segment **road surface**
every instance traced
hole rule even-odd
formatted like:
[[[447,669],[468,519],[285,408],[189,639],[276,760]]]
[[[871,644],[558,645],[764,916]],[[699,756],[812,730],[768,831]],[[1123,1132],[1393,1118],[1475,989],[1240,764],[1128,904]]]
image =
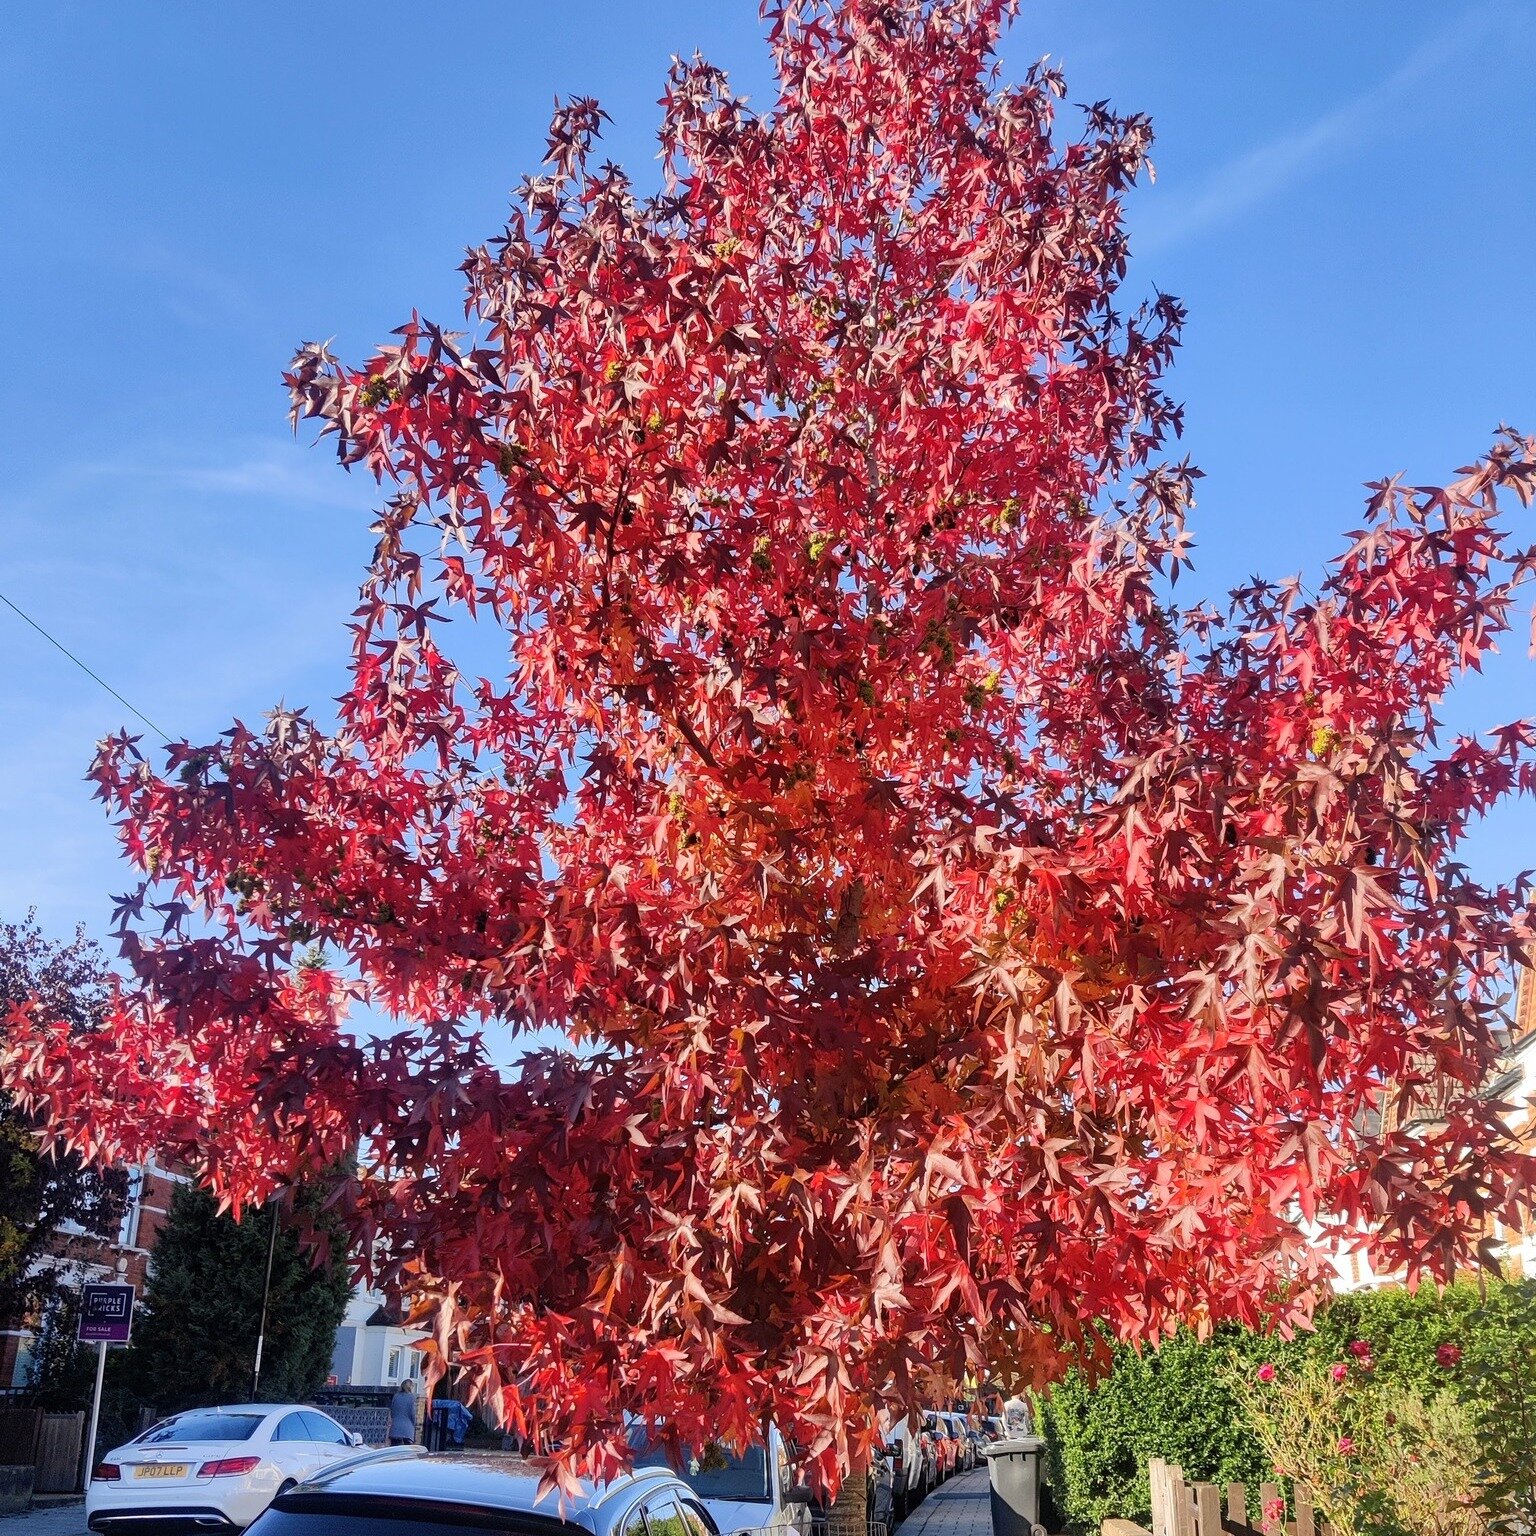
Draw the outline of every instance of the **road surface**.
[[[0,1536],[88,1536],[83,1502],[20,1515],[0,1516]]]

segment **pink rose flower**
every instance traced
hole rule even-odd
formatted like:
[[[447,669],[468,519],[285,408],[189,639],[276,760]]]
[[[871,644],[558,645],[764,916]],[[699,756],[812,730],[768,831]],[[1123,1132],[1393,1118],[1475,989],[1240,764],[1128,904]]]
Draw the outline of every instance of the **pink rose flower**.
[[[1286,1513],[1285,1500],[1276,1497],[1265,1504],[1263,1518],[1266,1525],[1277,1525],[1283,1521]]]
[[[1355,1443],[1351,1437],[1345,1435],[1339,1439],[1337,1446],[1338,1454],[1347,1457],[1353,1454],[1355,1450]]]
[[[1336,1383],[1340,1383],[1346,1380],[1349,1373],[1349,1369],[1347,1365],[1341,1362],[1336,1364],[1332,1367],[1331,1374],[1332,1378]]]
[[[1349,1351],[1358,1361],[1369,1361],[1372,1351],[1370,1341],[1361,1339],[1353,1342],[1349,1345]]]
[[[1274,1364],[1266,1361],[1258,1368],[1257,1377],[1260,1382],[1268,1384],[1274,1380],[1276,1372]]]
[[[1452,1369],[1461,1362],[1462,1352],[1457,1345],[1450,1343],[1444,1343],[1436,1349],[1436,1360],[1439,1366],[1444,1369]]]

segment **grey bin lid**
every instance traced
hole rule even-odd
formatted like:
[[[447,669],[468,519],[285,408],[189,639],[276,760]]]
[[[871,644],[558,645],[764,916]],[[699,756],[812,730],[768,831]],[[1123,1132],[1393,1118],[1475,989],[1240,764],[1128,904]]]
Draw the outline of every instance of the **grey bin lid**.
[[[1045,1445],[1043,1439],[1032,1437],[1021,1437],[995,1442],[983,1448],[983,1454],[990,1458],[1035,1454],[1043,1452]]]

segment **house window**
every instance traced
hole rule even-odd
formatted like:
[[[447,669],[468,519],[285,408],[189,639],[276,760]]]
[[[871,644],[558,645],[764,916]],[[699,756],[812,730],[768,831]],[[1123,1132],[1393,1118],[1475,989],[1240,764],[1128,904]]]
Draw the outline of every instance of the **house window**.
[[[138,1230],[145,1185],[144,1168],[140,1165],[134,1165],[128,1171],[122,1218],[117,1237],[118,1245],[132,1248],[137,1245]]]
[[[397,1347],[389,1350],[387,1376],[393,1380],[410,1379],[415,1380],[421,1377],[422,1357],[419,1351],[409,1347]]]

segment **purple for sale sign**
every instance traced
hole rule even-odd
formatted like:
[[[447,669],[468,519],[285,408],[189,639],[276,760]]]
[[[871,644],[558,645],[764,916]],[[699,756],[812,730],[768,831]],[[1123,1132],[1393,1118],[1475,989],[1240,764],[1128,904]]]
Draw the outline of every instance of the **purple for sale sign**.
[[[76,1338],[83,1342],[127,1344],[130,1339],[135,1289],[128,1284],[87,1284],[83,1287]]]

